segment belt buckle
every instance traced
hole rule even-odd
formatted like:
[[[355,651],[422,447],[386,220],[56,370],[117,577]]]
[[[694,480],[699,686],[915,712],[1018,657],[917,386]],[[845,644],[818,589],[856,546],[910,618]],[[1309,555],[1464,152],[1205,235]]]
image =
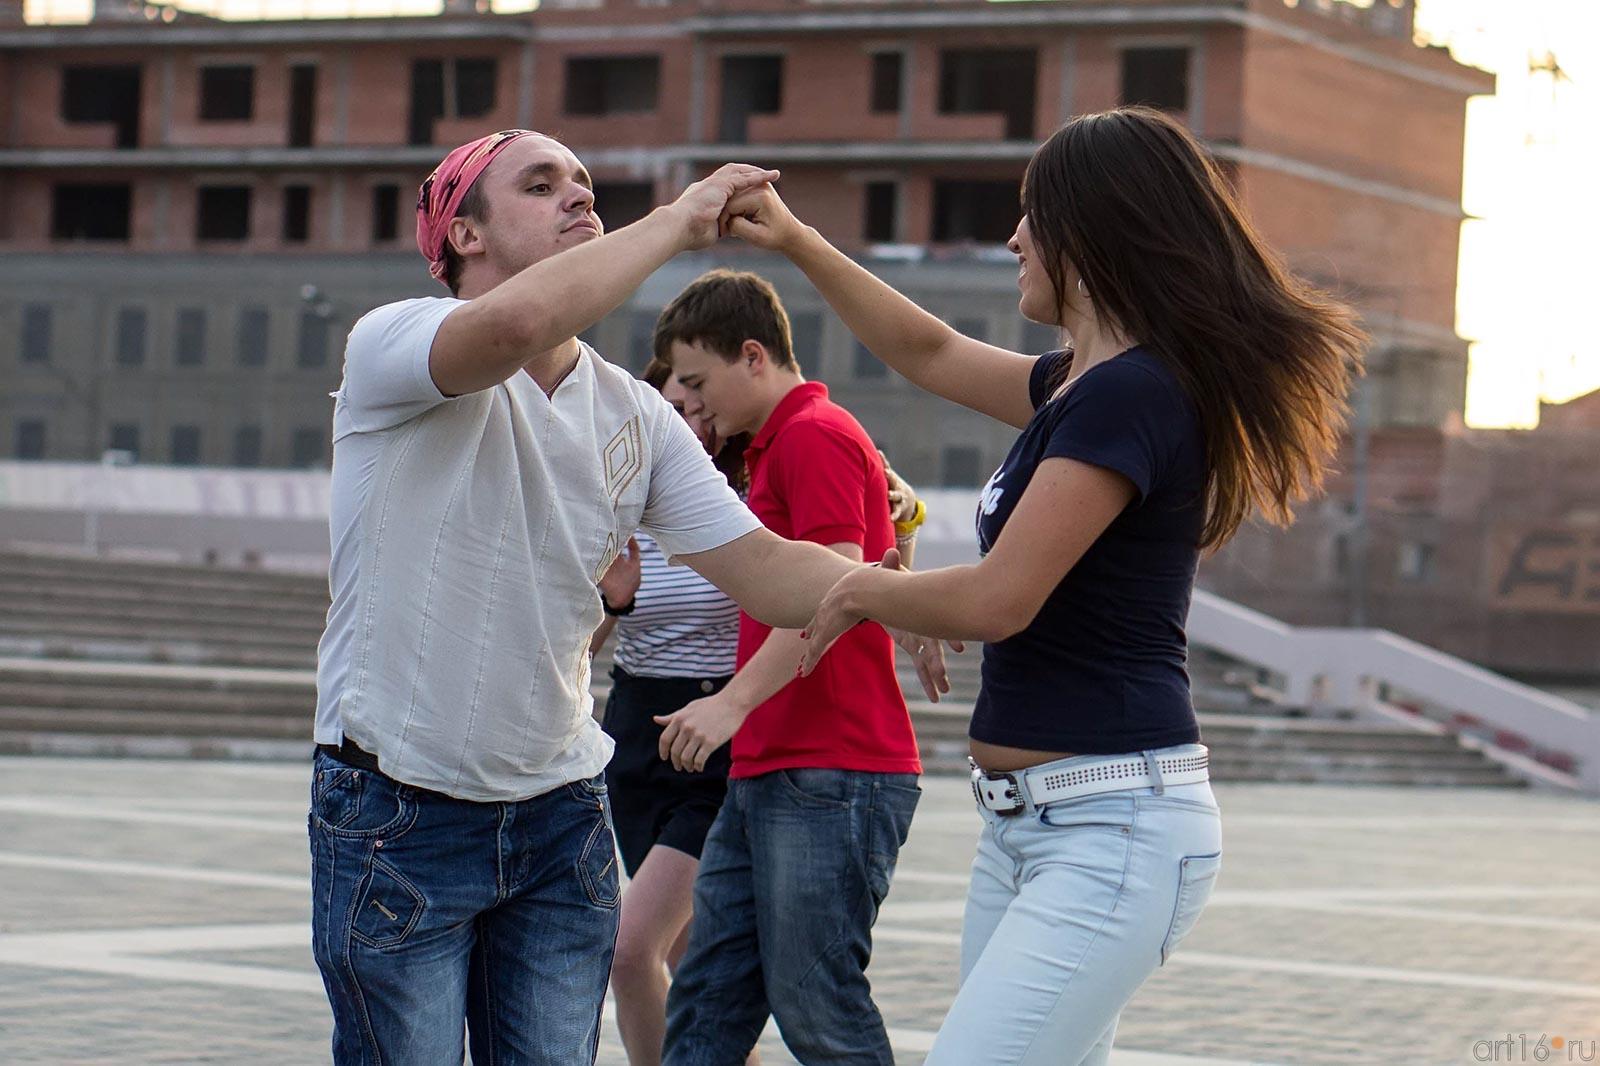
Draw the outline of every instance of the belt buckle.
[[[1020,784],[1015,774],[1007,772],[993,773],[983,771],[975,766],[972,773],[972,785],[975,798],[979,805],[1002,817],[1012,817],[1022,812],[1026,806],[1021,796]],[[989,782],[1006,782],[1004,790],[997,790]],[[1003,808],[995,804],[1010,801],[1011,806]]]

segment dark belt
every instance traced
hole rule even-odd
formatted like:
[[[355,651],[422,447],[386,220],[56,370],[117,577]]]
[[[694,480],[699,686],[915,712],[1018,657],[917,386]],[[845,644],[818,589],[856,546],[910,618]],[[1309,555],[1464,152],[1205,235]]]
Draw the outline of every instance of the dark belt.
[[[377,757],[363,749],[348,737],[343,737],[341,745],[317,744],[317,750],[333,759],[356,769],[382,773]]]

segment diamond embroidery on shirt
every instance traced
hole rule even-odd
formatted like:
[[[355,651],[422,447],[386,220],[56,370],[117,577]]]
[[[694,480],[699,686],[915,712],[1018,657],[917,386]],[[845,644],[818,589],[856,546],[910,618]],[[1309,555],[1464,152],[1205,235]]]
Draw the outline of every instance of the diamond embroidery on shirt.
[[[642,434],[640,417],[636,415],[627,422],[611,439],[603,450],[603,454],[607,491],[615,507],[623,492],[642,469]]]

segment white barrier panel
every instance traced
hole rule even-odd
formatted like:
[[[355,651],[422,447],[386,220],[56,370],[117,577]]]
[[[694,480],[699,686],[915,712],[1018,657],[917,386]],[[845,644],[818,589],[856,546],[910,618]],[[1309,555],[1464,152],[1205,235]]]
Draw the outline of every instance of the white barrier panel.
[[[1538,749],[1569,755],[1577,765],[1571,784],[1585,792],[1600,796],[1600,717],[1583,706],[1383,630],[1293,627],[1201,590],[1196,590],[1188,627],[1191,642],[1283,675],[1287,702],[1297,706],[1323,705],[1364,711],[1373,707],[1386,686],[1450,715],[1464,715],[1489,728],[1522,737]]]
[[[328,512],[329,472],[35,462],[0,462],[0,544],[48,550],[85,550],[174,561],[258,565],[312,572],[326,568],[329,551]]]
[[[37,462],[0,462],[0,508],[40,511],[86,511],[157,514],[224,515],[272,519],[327,519],[329,474],[326,470],[247,470],[220,468]]]

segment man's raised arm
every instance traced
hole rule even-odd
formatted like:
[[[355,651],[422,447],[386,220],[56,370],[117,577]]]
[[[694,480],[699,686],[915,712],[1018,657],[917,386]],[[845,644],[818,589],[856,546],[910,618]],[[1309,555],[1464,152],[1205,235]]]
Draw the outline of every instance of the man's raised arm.
[[[739,604],[752,617],[775,628],[798,629],[807,625],[823,597],[842,576],[862,566],[816,543],[787,540],[762,527],[716,548],[680,556],[679,560],[697,571]]]
[[[680,252],[708,246],[717,239],[720,214],[729,197],[753,187],[775,172],[743,164],[728,164],[704,180],[691,184],[675,202],[656,209],[643,220],[535,263],[452,312],[441,324],[430,352],[429,371],[438,390],[449,397],[486,389],[504,381],[542,354],[551,353],[622,304],[651,273]]]

